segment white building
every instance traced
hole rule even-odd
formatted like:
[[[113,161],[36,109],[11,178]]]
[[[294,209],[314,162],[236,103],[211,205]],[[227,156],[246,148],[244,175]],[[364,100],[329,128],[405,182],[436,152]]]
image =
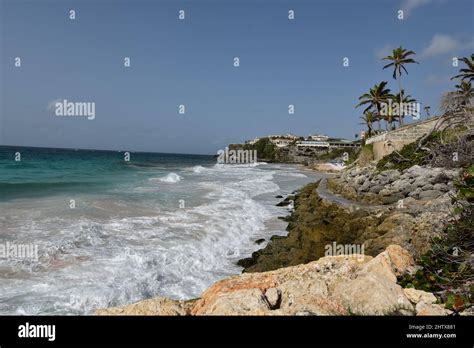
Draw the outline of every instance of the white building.
[[[293,142],[299,138],[298,136],[290,134],[285,134],[287,135],[269,135],[268,137],[270,142],[278,147],[284,147],[288,146]]]
[[[252,140],[249,140],[245,141],[245,144],[253,145],[259,141],[261,139],[257,137]]]
[[[323,142],[328,140],[329,138],[328,136],[324,135],[311,135],[306,139],[308,140],[319,141],[323,141]]]
[[[286,147],[290,145],[293,141],[294,140],[286,139],[280,139],[282,138],[278,139],[271,140],[272,143],[278,147]]]
[[[299,147],[314,147],[329,148],[330,145],[329,142],[323,141],[310,140],[307,140],[303,141],[299,141],[295,144]]]

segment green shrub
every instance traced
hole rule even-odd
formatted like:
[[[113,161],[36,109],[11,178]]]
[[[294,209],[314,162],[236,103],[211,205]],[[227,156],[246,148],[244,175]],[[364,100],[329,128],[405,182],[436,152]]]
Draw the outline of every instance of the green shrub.
[[[472,266],[471,256],[474,252],[474,167],[471,166],[465,170],[455,185],[457,189],[457,196],[453,197],[453,216],[438,238],[433,239],[431,249],[416,261],[422,267],[413,275],[406,275],[398,281],[404,287],[412,287],[422,290],[436,293],[440,304],[444,303],[446,308],[458,311],[470,306],[474,298],[473,289],[474,274]]]

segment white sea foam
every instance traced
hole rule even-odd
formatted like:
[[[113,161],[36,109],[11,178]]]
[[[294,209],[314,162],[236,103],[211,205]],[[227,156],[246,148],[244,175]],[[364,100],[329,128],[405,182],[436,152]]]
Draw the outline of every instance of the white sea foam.
[[[197,173],[203,173],[206,169],[205,167],[198,165],[191,168],[191,170],[192,172]]]
[[[175,173],[170,173],[165,176],[157,179],[159,180],[159,181],[167,183],[176,183],[180,181],[181,181],[182,177]]]
[[[306,175],[301,173],[293,172],[288,172],[284,174],[286,175],[285,176],[293,177],[298,178],[305,178],[308,176]]]
[[[33,231],[25,227],[17,238],[37,238],[39,245],[40,261],[35,264],[9,264],[15,271],[4,278],[0,272],[0,314],[78,314],[93,313],[97,308],[121,305],[156,296],[186,299],[198,297],[210,284],[224,277],[240,273],[241,268],[236,265],[236,261],[249,255],[258,248],[254,240],[263,237],[269,237],[276,232],[267,230],[267,222],[275,220],[278,212],[274,202],[269,203],[261,197],[273,197],[282,190],[275,181],[276,174],[297,180],[304,180],[268,166],[262,169],[248,166],[223,165],[197,170],[206,175],[190,175],[178,185],[166,186],[160,190],[148,192],[151,200],[141,194],[139,203],[132,201],[127,204],[111,204],[103,197],[99,202],[97,196],[83,197],[84,201],[94,200],[89,206],[107,208],[101,209],[94,208],[90,214],[76,213],[66,209],[62,212],[51,211],[48,218],[36,218]],[[178,174],[170,173],[153,179],[162,182],[177,182],[182,179]],[[21,219],[22,214],[17,208],[10,211],[2,210],[9,219]],[[165,194],[163,199],[175,201],[173,208],[166,208],[154,200]],[[180,209],[177,202],[184,199],[185,207]],[[284,188],[289,191],[301,185]],[[280,232],[284,233],[284,223]]]

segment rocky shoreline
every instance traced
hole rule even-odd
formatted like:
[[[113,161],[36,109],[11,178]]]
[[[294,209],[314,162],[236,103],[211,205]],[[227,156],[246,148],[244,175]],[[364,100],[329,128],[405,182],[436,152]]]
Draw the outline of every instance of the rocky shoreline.
[[[239,265],[244,266],[244,272],[260,272],[310,262],[324,256],[325,246],[331,243],[364,245],[366,255],[375,256],[391,244],[398,244],[410,251],[415,258],[429,249],[430,240],[440,228],[449,214],[451,197],[454,192],[452,183],[455,177],[459,175],[459,171],[414,166],[401,173],[395,170],[378,173],[371,167],[361,168],[356,167],[327,179],[327,191],[334,196],[334,200],[323,199],[318,191],[319,182],[306,185],[294,198],[295,210],[292,215],[286,218],[288,223],[288,236],[274,236],[266,247],[253,253],[251,257],[239,261]],[[354,203],[345,206],[337,203],[338,196]],[[413,193],[406,190],[414,188]]]
[[[294,200],[294,209],[290,216],[284,218],[288,223],[288,236],[274,236],[264,248],[253,253],[251,257],[237,262],[244,268],[243,274],[219,281],[206,290],[199,299],[188,301],[177,301],[160,297],[121,307],[97,310],[98,315],[352,315],[444,315],[452,313],[437,303],[434,294],[411,288],[403,289],[396,280],[407,274],[413,274],[417,268],[413,260],[427,251],[432,239],[441,228],[449,215],[454,178],[459,175],[459,171],[414,166],[402,172],[394,170],[379,172],[373,167],[354,167],[331,177],[305,186],[295,195],[286,198],[278,205],[287,205]],[[334,243],[341,245],[363,245],[363,255],[326,255],[326,247]]]
[[[205,291],[199,299],[188,301],[177,301],[160,297],[121,307],[102,309],[97,310],[96,315],[165,315],[188,316],[211,315],[448,315],[452,312],[435,303],[437,299],[430,293],[409,288],[404,289],[396,283],[398,277],[413,270],[415,266],[413,259],[409,253],[398,245],[391,245],[383,252],[374,258],[365,255],[335,256],[324,257],[314,262],[263,273],[248,273],[228,278],[218,282]]]

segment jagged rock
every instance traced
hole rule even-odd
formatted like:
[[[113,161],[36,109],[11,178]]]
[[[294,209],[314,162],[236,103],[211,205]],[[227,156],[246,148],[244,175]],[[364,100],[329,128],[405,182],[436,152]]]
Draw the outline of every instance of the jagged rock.
[[[423,302],[427,304],[432,304],[436,302],[436,297],[431,293],[420,290],[419,290],[412,288],[405,288],[403,291],[410,302],[416,305],[420,302]]]
[[[443,192],[447,192],[449,189],[447,185],[442,183],[437,183],[433,185],[433,189],[439,191]]]
[[[156,297],[156,298],[145,300],[121,307],[114,307],[96,310],[95,314],[98,315],[156,315],[179,316],[187,315],[188,308],[192,302],[176,301],[162,297]]]
[[[281,297],[281,292],[279,289],[275,288],[269,288],[271,289],[267,289],[265,293],[265,297],[267,300],[269,304],[271,309],[273,309],[279,306]]]
[[[396,283],[397,277],[414,271],[415,263],[413,258],[409,252],[396,244],[387,246],[386,250],[381,253],[364,265],[361,272],[368,274],[373,273],[378,273],[384,275],[389,279]]]
[[[387,170],[382,172],[381,175],[387,178],[391,182],[396,180],[399,179],[400,175],[400,173],[399,171],[394,169],[395,170]]]
[[[403,181],[403,184],[401,184],[399,190],[404,196],[408,196],[412,191],[416,189],[416,187],[415,187],[407,181]]]
[[[382,197],[382,203],[385,204],[391,204],[399,201],[405,197],[405,195],[401,193],[397,192],[392,192],[392,194],[387,196]]]
[[[414,187],[418,187],[421,188],[427,184],[427,181],[425,177],[417,177],[412,184]]]
[[[366,179],[367,178],[363,175],[358,175],[354,180],[355,184],[360,185],[364,183]]]
[[[392,190],[395,191],[401,191],[407,186],[408,182],[405,180],[398,179],[398,180],[392,182],[391,187]]]
[[[371,181],[368,179],[366,179],[362,185],[358,188],[358,192],[364,192],[368,191],[371,185]]]
[[[193,310],[192,314],[197,315],[267,315],[270,308],[261,290],[257,288],[252,288],[250,289],[242,289],[237,291],[225,292],[217,294],[212,298],[212,302],[207,306],[201,305],[198,310]]]
[[[421,188],[416,188],[415,190],[410,192],[408,195],[410,197],[414,197],[412,198],[418,199],[421,192]],[[414,188],[414,185],[413,186]]]
[[[474,307],[470,306],[472,307],[470,307],[466,309],[461,312],[460,313],[461,316],[474,316]]]
[[[363,255],[344,255],[323,257],[314,262],[261,273],[246,273],[219,281],[207,289],[198,300],[185,302],[159,298],[140,302],[120,308],[111,308],[96,311],[101,315],[310,315],[378,315],[395,314],[410,315],[414,313],[414,309],[401,287],[396,284],[396,275],[405,273],[411,268],[412,260],[407,251],[393,244],[375,258]]]
[[[431,190],[433,189],[433,185],[431,184],[427,184],[423,186],[422,189],[424,191]]]
[[[444,184],[450,181],[452,179],[448,175],[444,173],[440,173],[431,179],[430,182],[432,184],[437,184],[444,183]]]
[[[416,315],[419,316],[432,316],[449,315],[453,312],[449,310],[438,304],[432,304],[423,302],[419,302],[416,306],[415,311],[416,309]]]
[[[394,282],[383,275],[374,272],[340,284],[334,290],[333,296],[341,300],[342,304],[347,307],[350,312],[357,315],[384,315],[407,314],[412,314],[414,311],[413,307],[404,294],[401,287]]]
[[[434,199],[442,195],[442,192],[435,190],[427,190],[425,191],[421,191],[419,195],[419,198],[422,199]]]
[[[261,273],[247,273],[226,279],[216,283],[203,293],[202,297],[196,303],[191,312],[194,315],[295,315],[299,312],[316,315],[344,315],[349,313],[337,300],[331,298],[326,284],[339,277],[349,277],[361,262],[366,262],[372,258],[364,256],[360,259],[343,256],[329,256],[308,264],[284,268],[273,271]]]
[[[432,171],[430,168],[422,167],[418,166],[420,165],[415,165],[405,170],[405,173],[408,173],[409,177],[427,177],[432,175]]]
[[[385,188],[381,185],[375,185],[371,187],[370,186],[369,192],[372,193],[381,193],[379,192]]]

